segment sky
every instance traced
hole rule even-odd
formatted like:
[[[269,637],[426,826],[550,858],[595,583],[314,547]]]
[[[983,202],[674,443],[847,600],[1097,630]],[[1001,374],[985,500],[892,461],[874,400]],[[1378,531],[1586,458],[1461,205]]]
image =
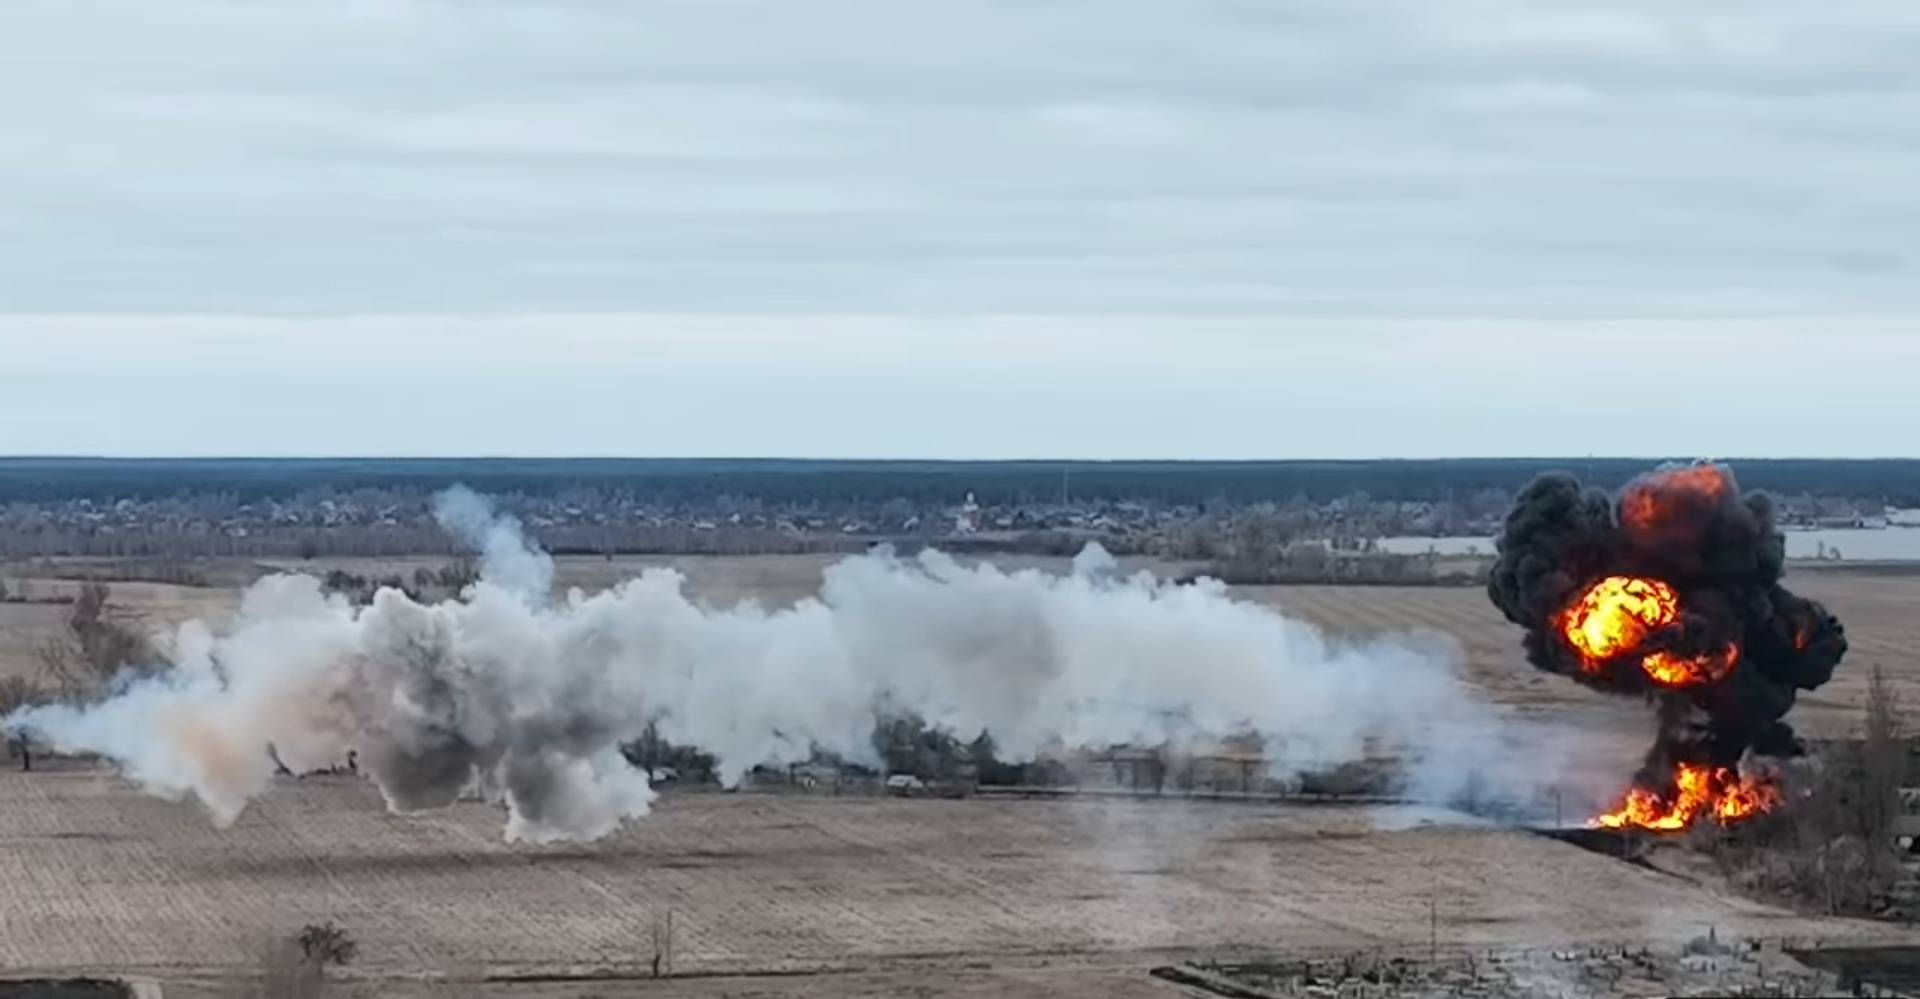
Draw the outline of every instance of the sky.
[[[1920,8],[1908,0],[1565,3],[1561,0],[1008,0],[929,3],[760,0],[256,0],[14,0],[0,60],[0,453],[145,455],[610,455],[1021,458],[1258,458],[1489,455],[1915,456],[1920,302]]]

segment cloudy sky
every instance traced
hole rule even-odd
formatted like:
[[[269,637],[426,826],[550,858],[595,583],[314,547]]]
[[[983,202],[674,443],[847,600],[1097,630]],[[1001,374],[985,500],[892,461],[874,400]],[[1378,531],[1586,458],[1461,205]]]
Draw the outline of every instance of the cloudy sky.
[[[0,42],[0,452],[151,454],[504,454],[1193,457],[1539,454],[1915,455],[1920,304],[1920,7],[1909,0],[1565,3],[1560,0],[1327,0],[1323,2],[672,0],[257,2],[14,0]]]

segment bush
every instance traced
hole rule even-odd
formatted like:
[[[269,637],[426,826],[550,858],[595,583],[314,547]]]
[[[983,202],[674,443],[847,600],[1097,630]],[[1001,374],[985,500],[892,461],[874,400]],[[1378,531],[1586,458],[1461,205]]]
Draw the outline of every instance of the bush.
[[[321,924],[310,924],[303,928],[297,939],[305,959],[317,966],[336,965],[344,966],[350,963],[357,952],[357,945],[345,931],[331,922]]]
[[[1862,739],[1830,746],[1794,782],[1806,785],[1791,790],[1788,804],[1775,813],[1740,827],[1714,845],[1720,861],[1737,885],[1755,894],[1780,898],[1830,914],[1872,915],[1883,912],[1901,869],[1893,831],[1902,809],[1900,790],[1905,782],[1908,750],[1900,730],[1897,697],[1877,666],[1870,674]]]
[[[43,702],[47,698],[39,686],[26,678],[15,676],[0,678],[0,719],[23,707]],[[24,771],[32,768],[32,745],[25,736],[7,732],[5,738],[7,756],[20,758]]]
[[[0,677],[0,718],[8,715],[19,708],[43,702],[46,698],[45,693],[38,684],[27,678],[18,676]]]

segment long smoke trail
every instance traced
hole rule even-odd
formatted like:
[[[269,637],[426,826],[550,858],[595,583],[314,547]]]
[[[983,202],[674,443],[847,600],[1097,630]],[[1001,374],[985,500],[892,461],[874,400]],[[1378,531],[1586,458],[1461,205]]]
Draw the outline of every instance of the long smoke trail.
[[[1263,735],[1273,770],[1284,774],[1395,750],[1427,762],[1416,773],[1444,773],[1446,732],[1487,726],[1489,713],[1459,685],[1450,647],[1419,637],[1344,645],[1266,608],[1230,599],[1218,582],[1181,585],[1117,573],[1112,558],[1090,546],[1066,576],[963,565],[935,551],[904,559],[884,549],[828,567],[820,594],[789,609],[707,608],[688,600],[679,573],[654,568],[605,592],[551,597],[552,561],[475,495],[458,489],[436,504],[441,523],[483,552],[482,580],[456,599],[424,605],[390,589],[358,608],[305,575],[268,576],[247,590],[232,626],[219,637],[198,621],[182,625],[173,641],[176,669],[129,682],[97,705],[30,707],[4,720],[63,751],[99,752],[155,794],[198,797],[224,825],[272,782],[273,754],[297,771],[333,765],[353,751],[396,812],[441,808],[475,786],[507,805],[509,839],[597,838],[647,809],[654,794],[618,748],[654,722],[666,738],[713,752],[730,783],[755,764],[804,761],[818,749],[876,764],[871,738],[876,714],[912,712],[964,739],[989,730],[1004,757],[1023,760],[1050,747],[1185,743],[1252,731]]]

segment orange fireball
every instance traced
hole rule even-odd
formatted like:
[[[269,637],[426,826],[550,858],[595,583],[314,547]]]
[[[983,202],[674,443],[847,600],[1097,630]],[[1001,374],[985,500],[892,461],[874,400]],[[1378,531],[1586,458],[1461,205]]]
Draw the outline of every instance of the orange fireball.
[[[1594,584],[1560,618],[1561,633],[1590,668],[1641,647],[1651,634],[1674,623],[1679,618],[1679,599],[1672,587],[1660,580],[1623,576],[1609,576]]]
[[[1657,651],[1646,656],[1642,662],[1642,669],[1657,685],[1673,688],[1684,688],[1717,683],[1731,674],[1739,659],[1739,646],[1730,643],[1721,653],[1689,657],[1680,656],[1664,651]]]
[[[1658,471],[1642,477],[1626,487],[1620,495],[1620,519],[1627,528],[1642,536],[1656,534],[1674,522],[1676,517],[1685,518],[1687,508],[1713,507],[1726,501],[1733,488],[1730,474],[1724,467],[1715,465],[1697,465]]]

